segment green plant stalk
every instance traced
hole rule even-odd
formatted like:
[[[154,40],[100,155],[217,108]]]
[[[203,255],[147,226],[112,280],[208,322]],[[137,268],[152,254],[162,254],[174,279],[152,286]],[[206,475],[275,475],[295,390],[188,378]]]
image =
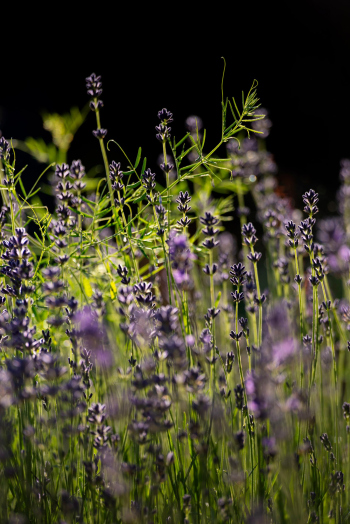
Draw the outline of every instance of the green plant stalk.
[[[162,195],[165,191],[167,195],[167,220],[168,238],[170,235],[170,220],[171,216],[170,209],[170,202],[171,196],[170,192],[171,188],[175,186],[179,180],[178,178],[173,184],[170,184],[169,172],[166,172],[166,190],[162,192]],[[173,288],[175,302],[177,302],[174,279],[170,267],[170,259],[168,265],[169,279],[167,273],[169,293],[169,302],[171,306],[171,286],[169,285],[169,281],[171,281]],[[163,153],[164,165],[166,166],[168,165],[167,161],[166,146],[166,140],[164,139],[162,143],[163,149]],[[165,247],[164,238],[162,238],[163,249],[165,260],[166,258],[166,252]],[[175,163],[177,166],[177,160],[175,156]]]
[[[236,340],[236,344],[237,356],[238,363],[240,376],[241,386],[243,388],[245,405],[246,404],[247,406],[247,400],[244,382],[244,376],[243,372],[241,356],[239,340]],[[236,303],[235,312],[235,329],[237,335],[238,333],[238,302]],[[240,285],[237,285],[237,292],[239,293],[240,289]]]
[[[3,204],[8,207],[9,205],[9,198],[8,191],[6,190],[4,190],[1,192],[2,196]],[[4,175],[3,177],[4,169],[4,162],[3,164],[1,157],[0,160],[0,185],[4,186]]]
[[[338,423],[339,403],[339,397],[337,375],[336,356],[335,351],[334,338],[332,325],[331,312],[328,303],[324,280],[321,281],[324,298],[325,303],[330,325],[330,336],[331,346],[333,365],[333,376],[335,392],[335,402],[334,417],[334,421],[336,432],[336,456],[337,462],[339,459],[339,430]]]
[[[122,245],[118,223],[118,214],[116,210],[114,198],[114,193],[111,182],[109,174],[109,165],[106,151],[103,138],[100,138],[99,141],[105,169],[106,177],[108,188],[110,195],[110,199],[114,217],[115,220],[117,237],[119,238],[120,245]],[[95,112],[96,116],[97,128],[99,131],[101,128],[100,115],[99,110],[97,107],[97,98],[95,98],[95,104],[96,108],[97,108]],[[127,235],[127,226],[125,235]]]
[[[259,302],[258,311],[259,311],[258,324],[258,345],[259,349],[261,347],[262,337],[262,311],[261,294],[259,278],[257,267],[257,262],[253,263],[255,279],[256,280],[257,294]],[[254,247],[250,245],[250,249],[253,256],[254,254]]]
[[[301,283],[298,283],[298,288],[299,310],[300,336],[300,389],[302,389],[303,385],[304,370],[302,349],[303,347],[304,325],[303,320],[303,307],[302,296]],[[294,247],[295,267],[296,274],[302,276],[300,273],[298,257],[297,249],[298,248]],[[301,423],[298,417],[297,441],[297,445],[299,446],[301,433]]]
[[[171,279],[170,261],[168,260],[168,256],[166,252],[164,237],[162,235],[161,239],[163,251],[163,254],[166,267],[167,282],[168,288],[169,304],[172,305],[172,299],[171,292],[172,288],[170,283]],[[155,207],[152,203],[152,207],[155,221],[159,229],[161,228],[156,212]],[[150,194],[151,200],[152,198],[152,190]],[[175,289],[174,291],[174,297],[175,295]]]
[[[328,297],[331,302],[331,307],[336,324],[340,335],[344,343],[347,344],[347,338],[341,325],[337,311],[336,307],[334,306],[334,302],[329,284],[328,280],[327,275],[325,275],[324,280],[324,282]]]
[[[240,378],[241,386],[243,390],[244,400],[246,408],[246,414],[247,421],[249,440],[250,453],[251,461],[251,475],[252,479],[251,481],[251,485],[252,507],[254,504],[254,454],[254,442],[250,420],[249,413],[248,404],[245,385],[244,378],[239,340],[236,340],[236,347]],[[235,308],[235,329],[237,335],[238,333],[238,301]],[[237,292],[239,293],[240,289],[240,285],[237,285]],[[249,361],[250,364],[250,358]]]
[[[317,290],[316,286],[313,286],[313,312],[312,331],[312,335],[313,361],[312,370],[310,376],[310,396],[311,394],[311,387],[314,385],[318,358],[318,355],[316,339],[317,335],[317,319],[318,315],[317,296]]]
[[[242,181],[240,177],[237,177],[237,183],[236,185],[238,202],[239,206],[239,209],[243,209],[245,204],[244,199],[244,195],[242,191]],[[240,214],[240,222],[241,232],[243,227],[247,222],[246,217],[246,216],[242,214]],[[247,246],[243,243],[242,245],[244,260],[247,260],[248,250]]]
[[[215,298],[214,281],[214,277],[212,269],[213,265],[213,252],[211,248],[209,251],[209,256],[210,278],[210,289],[211,307],[214,312],[215,310]],[[215,359],[216,336],[215,331],[215,318],[212,318],[212,325],[213,345],[212,358]],[[213,391],[213,395],[215,392],[215,383],[216,377],[215,362],[210,366],[214,368],[213,377],[213,385],[212,383]]]
[[[122,202],[121,197],[119,189],[117,193],[118,195],[118,201],[119,199],[121,213],[124,226],[127,233],[128,238],[131,251],[133,264],[136,277],[138,282],[140,281],[140,277],[136,258],[134,250],[131,239],[129,235],[129,232],[127,227],[126,226],[127,222],[125,216]]]
[[[170,186],[169,174],[170,173],[166,172],[166,179],[167,199],[167,216],[168,236],[170,233],[170,190],[169,186]],[[166,142],[164,138],[163,143],[163,153],[164,165],[167,166],[167,165]]]
[[[302,298],[301,283],[298,283],[298,289],[299,307],[300,329],[300,345],[301,343],[300,350],[300,389],[302,389],[303,385],[304,370],[303,361],[303,352],[302,354],[303,342],[304,331],[303,322],[303,315]],[[300,276],[299,267],[298,256],[297,252],[297,248],[294,248],[296,274]],[[298,421],[299,427],[300,431],[300,421]],[[299,443],[299,437],[298,439],[298,445]],[[300,437],[300,432],[299,435]]]
[[[80,214],[81,210],[81,206],[79,203],[78,208],[78,212],[79,210],[78,217],[78,229],[81,233],[82,227],[82,215]],[[81,195],[81,191],[79,190],[77,193],[78,200],[80,200]]]
[[[109,174],[109,167],[107,155],[105,147],[103,138],[100,138],[99,141],[105,169],[107,183],[110,194],[111,204],[114,214],[116,221],[117,219],[117,214],[115,206],[114,197],[114,193],[111,182]],[[97,128],[99,131],[101,128],[99,109],[98,108],[95,112],[96,116]],[[97,99],[95,99],[96,106],[97,108]]]
[[[299,282],[298,287],[299,308],[300,322],[300,333],[301,345],[303,342],[304,329],[303,324],[303,315],[302,298],[301,285]],[[298,249],[294,248],[295,262],[296,274],[301,276],[299,271],[299,264],[298,259],[297,250]]]
[[[14,214],[13,203],[11,195],[12,195],[13,189],[11,189],[11,192],[9,196],[10,203],[11,219],[11,223],[12,231],[13,235],[15,235],[15,231],[16,227]]]
[[[228,306],[227,293],[227,280],[223,280],[223,288],[222,292],[223,298],[223,304],[224,314],[223,318],[224,320],[223,322],[224,326],[225,337],[229,337],[230,331],[230,318],[227,306]]]
[[[247,332],[246,337],[246,344],[248,348],[249,346],[249,353],[247,350],[248,358],[249,373],[251,373],[252,369],[251,358],[251,349],[249,337],[249,335]]]
[[[314,385],[315,381],[316,370],[318,357],[318,345],[317,341],[318,337],[318,295],[316,286],[312,286],[313,288],[313,308],[312,331],[312,340],[313,356],[313,360],[312,369],[310,373],[309,396],[309,403],[311,399],[311,387]],[[309,244],[310,249],[309,254],[312,276],[316,276],[315,270],[313,267],[313,262],[311,252],[311,242]]]

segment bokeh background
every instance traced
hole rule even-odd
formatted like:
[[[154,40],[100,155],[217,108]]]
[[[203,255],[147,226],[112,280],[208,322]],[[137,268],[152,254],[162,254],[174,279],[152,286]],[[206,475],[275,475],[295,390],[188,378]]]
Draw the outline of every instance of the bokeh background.
[[[75,19],[70,11],[61,6],[41,25],[34,11],[19,29],[14,25],[4,29],[0,97],[0,129],[5,137],[23,140],[28,136],[49,138],[49,133],[42,128],[42,111],[65,113],[73,106],[83,108],[87,101],[84,79],[93,71],[102,76],[104,86],[102,124],[108,131],[108,138],[117,140],[131,157],[135,158],[139,145],[154,167],[161,149],[154,132],[158,110],[165,106],[174,113],[173,131],[178,138],[184,131],[184,120],[192,113],[201,117],[207,130],[207,148],[216,144],[220,134],[220,86],[224,55],[227,62],[225,93],[240,99],[242,89],[248,90],[254,78],[259,81],[258,92],[263,106],[268,109],[273,125],[267,144],[277,163],[280,190],[291,197],[300,205],[302,191],[312,187],[320,193],[321,212],[334,213],[340,160],[350,156],[350,114],[349,91],[350,69],[350,1],[305,0],[291,3],[255,2],[211,4],[208,8],[198,4],[131,6],[117,7],[98,6]],[[77,133],[67,159],[80,158],[88,168],[101,162],[99,147],[91,132],[95,125],[93,114],[89,114],[86,121]],[[29,163],[26,178],[33,181],[43,168],[25,154],[18,153],[19,166]]]

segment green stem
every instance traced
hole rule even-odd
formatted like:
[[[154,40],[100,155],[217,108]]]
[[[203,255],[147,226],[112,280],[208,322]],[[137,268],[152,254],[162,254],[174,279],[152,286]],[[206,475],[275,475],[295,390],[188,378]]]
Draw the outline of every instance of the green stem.
[[[166,178],[167,198],[167,216],[168,236],[170,233],[170,190],[169,186],[170,186],[169,174],[166,170]],[[166,143],[164,139],[163,142],[163,154],[165,168],[167,165]]]
[[[125,216],[122,202],[120,192],[118,189],[118,193],[117,191],[122,217],[123,223],[128,237],[130,248],[131,250],[133,263],[136,276],[138,281],[140,281],[140,279],[137,262],[134,250],[131,239],[129,235],[129,232],[127,227],[126,226],[127,224]]]
[[[213,269],[213,253],[211,249],[209,251],[209,257],[210,279],[210,287],[211,307],[214,312],[215,312],[215,298],[214,281],[214,277],[212,269]],[[215,332],[215,319],[213,316],[212,321],[212,325],[213,345],[213,349],[212,354],[213,360],[215,357],[215,349],[216,345]],[[213,380],[213,395],[215,391],[215,362],[211,365],[214,367]]]
[[[11,216],[11,220],[12,232],[14,236],[15,234],[15,228],[16,230],[15,221],[13,206],[12,193],[12,189],[9,195],[10,204]]]
[[[114,193],[111,182],[109,174],[109,165],[106,151],[103,138],[100,138],[99,141],[102,155],[105,169],[106,177],[108,188],[110,195],[110,199],[116,226],[117,235],[122,246],[118,224],[118,214],[116,210],[114,198]],[[97,129],[101,129],[101,125],[100,118],[99,109],[96,109],[96,115]],[[95,99],[96,108],[97,106],[97,99]]]
[[[259,278],[257,267],[257,262],[253,262],[254,272],[256,284],[258,300],[259,300],[259,304],[258,308],[259,308],[258,329],[258,345],[259,349],[261,347],[262,337],[262,311],[261,294]],[[253,256],[254,254],[254,249],[252,245],[251,247],[251,252]]]
[[[339,437],[338,432],[338,414],[339,398],[337,382],[337,373],[336,358],[334,340],[333,330],[332,326],[331,313],[328,303],[326,291],[323,279],[321,282],[323,293],[330,325],[330,335],[331,347],[333,363],[333,376],[335,392],[336,395],[335,400],[334,421],[336,433],[336,459],[338,460]]]
[[[166,269],[167,280],[168,290],[169,302],[170,306],[172,304],[171,289],[171,274],[170,263],[168,259],[168,254],[167,256],[165,245],[164,236],[161,237],[163,252]],[[155,207],[156,206],[152,205],[154,217],[156,223],[159,229],[161,228],[156,212]],[[151,191],[150,196],[152,200],[152,193]],[[175,290],[174,292],[174,297],[175,295]]]
[[[246,408],[246,413],[248,430],[250,450],[251,462],[251,475],[252,479],[251,483],[252,495],[252,506],[254,503],[254,441],[252,433],[252,429],[250,421],[249,413],[248,404],[245,386],[243,370],[242,363],[239,340],[237,338],[236,343],[236,347],[239,370],[241,386],[243,390],[244,400]],[[236,336],[238,333],[238,303],[237,301],[235,311],[235,326]],[[240,287],[241,286],[237,286],[237,291],[239,294]],[[250,357],[249,362],[250,370],[251,372]]]
[[[300,385],[300,389],[302,389],[303,385],[304,370],[303,361],[303,338],[304,334],[303,319],[302,295],[301,287],[301,284],[302,283],[298,282],[298,288],[299,308],[300,330]],[[300,276],[299,269],[299,264],[298,259],[297,248],[294,248],[295,262],[296,274]],[[300,432],[300,421],[298,420],[299,431],[298,432],[298,444],[299,446]]]
[[[302,300],[301,285],[302,284],[298,283],[298,287],[299,305],[300,325],[300,330],[301,344],[303,344],[303,337],[304,333],[303,322],[303,315]],[[298,259],[297,250],[295,247],[294,252],[295,258],[296,274],[300,276],[299,268],[299,264]]]
[[[237,357],[239,369],[241,385],[242,388],[244,393],[244,399],[246,406],[247,404],[247,398],[244,383],[244,377],[242,364],[240,348],[239,340],[237,339],[236,338],[236,343]],[[235,326],[236,336],[238,333],[238,302],[236,303],[235,314]],[[240,286],[237,286],[237,292],[239,293]]]

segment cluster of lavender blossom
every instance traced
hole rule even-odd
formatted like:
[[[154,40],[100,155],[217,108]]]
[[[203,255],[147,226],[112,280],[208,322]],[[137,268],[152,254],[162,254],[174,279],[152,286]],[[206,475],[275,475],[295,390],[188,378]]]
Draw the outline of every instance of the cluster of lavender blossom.
[[[0,421],[0,451],[2,523],[95,523],[242,522],[345,522],[350,512],[350,381],[347,375],[350,321],[349,283],[350,257],[350,160],[342,160],[338,217],[317,219],[319,196],[312,188],[302,196],[304,218],[291,200],[278,194],[277,168],[265,144],[272,124],[251,90],[236,115],[233,124],[226,124],[227,102],[223,101],[223,135],[218,147],[208,154],[204,150],[202,119],[192,116],[186,122],[188,133],[178,142],[172,135],[173,114],[165,108],[159,111],[155,137],[161,145],[160,177],[138,154],[135,164],[124,167],[124,158],[109,160],[105,141],[107,130],[101,127],[102,78],[92,73],[86,83],[105,169],[95,193],[88,192],[87,176],[81,160],[56,165],[52,186],[56,199],[54,214],[37,219],[35,203],[25,206],[9,141],[0,136],[0,181],[3,204],[0,213]],[[240,222],[241,238],[233,239],[229,223],[235,206],[235,220]],[[213,151],[226,143],[227,160],[213,158]],[[224,182],[229,196],[217,200],[214,189]],[[251,137],[242,136],[247,121]],[[255,208],[246,207],[247,193]]]

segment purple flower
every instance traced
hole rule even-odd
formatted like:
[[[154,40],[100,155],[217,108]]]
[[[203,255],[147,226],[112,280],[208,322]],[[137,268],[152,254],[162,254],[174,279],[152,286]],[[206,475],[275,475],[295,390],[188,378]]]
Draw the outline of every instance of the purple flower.
[[[185,124],[186,128],[195,138],[197,134],[197,128],[199,133],[203,128],[203,122],[201,118],[197,116],[193,115],[191,115],[186,119]]]
[[[173,120],[173,114],[165,108],[164,108],[158,112],[158,117],[161,122],[165,125],[172,122]]]
[[[279,343],[272,346],[272,352],[273,362],[276,367],[278,367],[284,364],[296,354],[297,350],[296,341],[292,338],[288,338],[283,341]]]
[[[2,158],[6,161],[10,153],[10,147],[8,142],[4,137],[0,137],[0,159]]]
[[[252,371],[252,373],[248,373],[246,377],[245,384],[246,392],[249,399],[248,402],[248,408],[257,419],[263,420],[267,418],[271,418],[273,413],[272,410],[273,406],[272,397],[274,389],[272,382],[269,378],[269,375],[265,373],[260,373],[259,375]]]
[[[97,76],[94,72],[90,76],[85,79],[86,83],[87,93],[90,97],[97,98],[102,94],[102,87],[101,76]]]
[[[267,117],[268,113],[267,109],[261,108],[257,109],[254,114],[256,116],[260,116],[264,115],[263,119],[252,122],[252,128],[262,134],[257,135],[262,138],[267,138],[270,132],[270,128],[272,127],[272,123],[270,119]]]
[[[186,338],[186,342],[189,347],[193,347],[195,344],[195,337],[192,335],[187,335]]]
[[[106,370],[110,369],[114,362],[113,354],[112,353],[109,349],[100,348],[93,352],[95,353],[94,354],[96,366],[102,368]]]
[[[192,268],[192,261],[195,257],[190,250],[187,237],[183,234],[177,235],[174,231],[170,231],[170,236],[167,242],[169,246],[169,253],[175,282],[181,289],[189,289],[193,283],[189,273]]]

